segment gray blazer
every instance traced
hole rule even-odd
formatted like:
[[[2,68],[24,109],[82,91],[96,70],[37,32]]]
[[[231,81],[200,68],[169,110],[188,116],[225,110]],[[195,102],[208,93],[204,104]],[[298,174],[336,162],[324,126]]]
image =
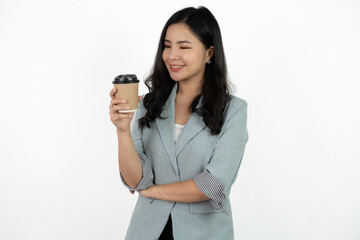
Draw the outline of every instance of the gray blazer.
[[[225,111],[225,120],[220,134],[213,136],[204,123],[202,118],[196,114],[192,114],[176,143],[174,145],[175,99],[177,88],[176,83],[165,105],[162,114],[165,119],[157,119],[151,124],[151,128],[145,127],[142,132],[138,127],[138,119],[144,116],[146,110],[141,101],[135,117],[135,121],[132,131],[133,140],[138,153],[144,153],[149,159],[154,176],[154,183],[157,185],[188,180],[206,170],[223,184],[226,199],[223,204],[227,212],[215,209],[209,201],[189,203],[171,202],[146,198],[139,195],[128,229],[126,237],[127,240],[157,240],[161,233],[171,213],[172,219],[174,240],[181,240],[203,239],[210,240],[233,240],[233,223],[229,196],[232,185],[235,181],[248,139],[247,122],[247,102],[232,95]]]

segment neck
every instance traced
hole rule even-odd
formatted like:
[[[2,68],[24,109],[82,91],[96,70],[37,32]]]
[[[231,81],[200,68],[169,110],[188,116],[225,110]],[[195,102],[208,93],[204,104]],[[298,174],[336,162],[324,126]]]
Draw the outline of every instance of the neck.
[[[202,86],[203,82],[179,82],[177,95],[188,99],[192,99],[192,100],[197,96],[201,94],[202,90]]]

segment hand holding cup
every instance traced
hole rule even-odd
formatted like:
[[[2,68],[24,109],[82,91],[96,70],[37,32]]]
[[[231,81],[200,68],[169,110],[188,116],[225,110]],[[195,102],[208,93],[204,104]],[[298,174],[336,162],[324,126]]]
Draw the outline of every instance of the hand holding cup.
[[[135,112],[125,112],[130,109],[130,107],[127,103],[127,100],[123,99],[116,99],[115,95],[118,89],[114,88],[110,91],[111,102],[109,107],[110,113],[110,118],[114,125],[121,131],[125,131],[130,129],[130,123],[133,117]],[[142,96],[138,96],[138,102],[140,102]]]
[[[111,101],[110,108],[110,116],[111,120],[116,127],[121,131],[125,131],[130,130],[130,123],[133,117],[134,113],[137,109],[141,98],[138,94],[138,81],[136,75],[132,74],[125,74],[117,76],[113,82],[114,86],[110,93]]]

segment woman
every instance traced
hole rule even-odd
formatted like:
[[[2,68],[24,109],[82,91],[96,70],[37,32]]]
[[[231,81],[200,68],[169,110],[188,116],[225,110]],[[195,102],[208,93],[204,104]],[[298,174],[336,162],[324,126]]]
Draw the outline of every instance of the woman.
[[[128,109],[126,101],[115,99],[116,88],[111,91],[110,117],[117,129],[120,173],[122,181],[131,192],[137,191],[139,195],[125,239],[144,240],[162,239],[189,240],[193,239],[222,240],[233,239],[233,224],[229,196],[231,186],[236,178],[248,138],[246,123],[247,102],[229,94],[226,65],[220,30],[216,20],[209,10],[204,7],[186,8],[175,13],[164,26],[160,39],[153,70],[145,82],[150,91],[140,102],[131,134],[130,123],[134,113],[118,113],[118,110]]]

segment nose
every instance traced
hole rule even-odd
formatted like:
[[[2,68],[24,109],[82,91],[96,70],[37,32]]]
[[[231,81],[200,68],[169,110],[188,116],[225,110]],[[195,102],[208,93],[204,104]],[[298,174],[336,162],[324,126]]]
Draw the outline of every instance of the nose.
[[[170,50],[169,53],[169,60],[178,60],[179,58],[179,53],[177,49],[173,47],[173,48],[168,49]]]

